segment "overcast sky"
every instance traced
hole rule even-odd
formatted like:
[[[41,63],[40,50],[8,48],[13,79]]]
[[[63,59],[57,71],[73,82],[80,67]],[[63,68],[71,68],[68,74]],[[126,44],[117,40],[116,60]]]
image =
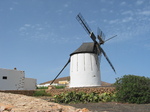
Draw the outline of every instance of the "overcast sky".
[[[117,37],[109,41],[102,46],[114,66],[116,70],[117,74],[115,74],[109,65],[104,57],[101,58],[101,73],[102,81],[113,83],[115,82],[115,78],[120,77],[126,74],[132,74],[136,75],[149,77],[150,75],[150,30],[150,0],[0,0],[0,68],[12,69],[15,67],[19,70],[25,71],[26,77],[32,78],[36,78],[38,83],[45,82],[51,80],[55,77],[65,64],[68,59],[70,54],[75,50],[84,42],[93,42],[76,19],[76,16],[80,11],[90,27],[94,32],[97,36],[97,26],[105,33],[106,39],[114,35],[118,35]],[[69,65],[65,70],[59,77],[69,76]]]

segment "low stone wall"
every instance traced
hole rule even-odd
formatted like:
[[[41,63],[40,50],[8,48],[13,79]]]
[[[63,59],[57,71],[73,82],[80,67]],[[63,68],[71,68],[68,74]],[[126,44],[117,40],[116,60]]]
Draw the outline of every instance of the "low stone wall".
[[[33,95],[35,92],[35,90],[0,90],[0,92],[9,93],[17,94],[21,94],[29,96],[33,96]]]
[[[108,93],[112,93],[115,89],[115,87],[111,87],[113,86],[109,87],[88,87],[76,88],[72,88],[58,89],[52,89],[54,88],[46,90],[46,92],[50,93],[52,96],[62,94],[60,93],[65,93],[73,91],[78,92],[93,93],[91,92],[99,93],[99,94],[107,92]]]
[[[58,89],[53,88],[49,89],[46,90],[46,92],[51,94],[52,96],[57,95],[63,93],[72,92],[70,91],[80,92],[89,93],[96,92],[94,93],[99,93],[99,94],[107,92],[108,93],[112,93],[115,89],[115,87],[110,86],[108,87],[86,87],[76,88],[72,88]],[[17,94],[21,94],[29,96],[34,96],[32,95],[36,92],[34,91],[40,91],[38,90],[0,90],[0,92],[9,93]]]

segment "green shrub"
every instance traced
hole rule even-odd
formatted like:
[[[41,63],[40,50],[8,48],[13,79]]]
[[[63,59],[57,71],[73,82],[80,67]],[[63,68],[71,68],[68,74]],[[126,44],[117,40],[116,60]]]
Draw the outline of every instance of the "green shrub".
[[[56,89],[61,89],[65,88],[65,86],[55,86]]]
[[[92,102],[94,103],[102,101],[104,102],[113,101],[113,94],[105,93],[104,93],[100,95],[97,93],[93,93],[95,92],[91,93],[77,92],[69,92],[67,93],[63,93],[59,95],[55,95],[54,98],[56,103],[87,103]]]
[[[44,90],[38,90],[37,92],[36,90],[33,96],[50,96],[52,95],[48,93]]]
[[[37,89],[48,89],[48,87],[47,87],[41,86],[43,87],[37,87]]]
[[[114,84],[116,87],[116,97],[117,101],[122,102],[134,103],[141,104],[146,103],[150,103],[150,78],[143,77],[139,76],[131,75],[125,75],[121,78],[117,78],[115,84]]]
[[[112,102],[117,101],[116,98],[116,93],[102,93],[101,95],[100,93],[100,98],[102,102]]]

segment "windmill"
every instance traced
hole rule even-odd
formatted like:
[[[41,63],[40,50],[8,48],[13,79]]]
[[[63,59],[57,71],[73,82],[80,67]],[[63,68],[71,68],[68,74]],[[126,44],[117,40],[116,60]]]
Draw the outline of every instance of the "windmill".
[[[51,83],[50,85],[52,84],[65,68],[70,62],[70,83],[69,87],[86,87],[99,86],[101,85],[100,70],[99,56],[100,56],[103,54],[106,59],[113,70],[116,73],[115,69],[109,59],[105,52],[102,48],[101,45],[105,43],[107,41],[115,37],[116,35],[106,40],[105,39],[104,33],[98,28],[97,32],[98,30],[97,38],[86,22],[81,14],[79,13],[76,18],[78,21],[89,35],[93,42],[83,43],[82,44],[79,48],[72,53],[71,52],[70,57],[68,61],[61,71],[59,73]],[[99,42],[97,40],[98,38]]]

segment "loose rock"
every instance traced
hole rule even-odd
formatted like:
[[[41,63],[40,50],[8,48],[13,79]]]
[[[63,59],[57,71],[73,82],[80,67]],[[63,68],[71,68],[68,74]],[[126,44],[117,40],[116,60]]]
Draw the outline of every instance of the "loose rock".
[[[89,112],[89,110],[84,108],[82,109],[78,109],[74,107],[70,106],[66,106],[51,102],[48,102],[44,100],[28,96],[18,94],[4,93],[0,92],[0,112]]]

